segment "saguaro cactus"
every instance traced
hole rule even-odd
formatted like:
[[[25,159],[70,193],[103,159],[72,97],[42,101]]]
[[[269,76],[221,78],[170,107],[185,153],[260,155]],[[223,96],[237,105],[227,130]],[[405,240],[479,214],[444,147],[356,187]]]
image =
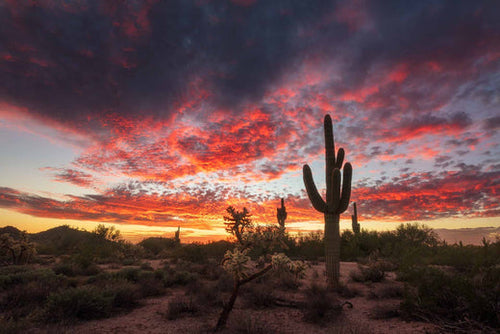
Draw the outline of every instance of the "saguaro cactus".
[[[285,221],[287,217],[287,215],[286,208],[284,204],[284,200],[282,197],[281,202],[281,208],[277,208],[277,218],[279,225],[283,228],[285,228]]]
[[[329,115],[326,115],[324,119],[325,152],[326,162],[326,202],[321,196],[318,191],[313,179],[310,167],[306,164],[303,168],[303,177],[308,196],[314,208],[318,211],[324,213],[325,226],[324,233],[326,270],[328,285],[330,289],[336,288],[339,284],[340,268],[340,241],[339,222],[340,214],[347,210],[349,203],[351,190],[352,168],[350,163],[345,164],[343,170],[343,183],[341,192],[341,171],[345,153],[342,147],[339,149],[336,158],[334,141],[332,121]]]
[[[174,239],[175,243],[180,244],[180,226],[178,226],[178,230],[175,233]]]
[[[360,225],[358,222],[357,212],[356,203],[354,202],[353,201],[354,211],[353,215],[351,215],[352,221],[352,227],[353,231],[355,234],[359,234],[360,232]]]

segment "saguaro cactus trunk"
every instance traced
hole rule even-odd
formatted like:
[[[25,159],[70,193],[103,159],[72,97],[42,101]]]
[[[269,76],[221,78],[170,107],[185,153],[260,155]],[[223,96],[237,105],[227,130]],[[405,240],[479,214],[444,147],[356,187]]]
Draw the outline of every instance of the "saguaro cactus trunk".
[[[277,208],[277,218],[279,225],[283,228],[285,228],[285,221],[287,217],[287,215],[286,208],[284,204],[284,200],[282,197],[281,202],[281,208]]]
[[[352,168],[351,163],[346,163],[343,168],[343,173],[342,192],[341,189],[341,171],[345,153],[341,147],[335,157],[335,150],[332,121],[329,115],[326,115],[324,119],[325,150],[326,162],[326,202],[321,196],[318,191],[313,179],[310,167],[306,164],[303,168],[303,177],[308,196],[314,208],[318,211],[324,213],[325,227],[324,231],[325,253],[326,271],[327,275],[328,287],[332,289],[337,287],[339,283],[340,271],[340,239],[339,224],[340,214],[347,210],[349,203],[351,190]]]
[[[351,215],[352,221],[352,227],[354,234],[359,234],[360,232],[360,223],[359,225],[358,220],[356,204],[354,201],[353,205],[354,209],[353,215]]]

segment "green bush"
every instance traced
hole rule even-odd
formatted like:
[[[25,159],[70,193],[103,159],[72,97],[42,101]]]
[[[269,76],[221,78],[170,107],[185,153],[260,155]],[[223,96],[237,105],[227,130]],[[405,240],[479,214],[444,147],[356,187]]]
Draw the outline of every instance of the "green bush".
[[[125,268],[115,273],[115,277],[123,278],[129,281],[133,282],[137,282],[141,273],[141,269],[137,268]]]
[[[198,276],[196,274],[185,271],[179,271],[171,273],[166,273],[163,282],[166,287],[170,287],[176,285],[186,285],[191,282],[194,281],[198,280]]]
[[[208,309],[214,307],[223,307],[223,302],[222,293],[215,287],[215,283],[211,282],[205,282],[201,281],[194,281],[190,283],[186,286],[186,295],[193,299],[196,304],[200,306],[200,309]]]
[[[110,316],[114,299],[114,295],[107,295],[95,287],[89,286],[83,286],[76,288],[72,288],[53,294],[49,296],[45,310],[45,319],[49,322],[55,322],[77,320],[86,320],[102,318]]]
[[[313,283],[309,288],[304,291],[305,297],[305,303],[303,306],[302,310],[305,321],[317,324],[322,324],[330,320],[336,319],[342,313],[342,307],[329,291],[324,287]]]
[[[358,282],[373,282],[371,283],[379,282],[383,280],[385,276],[385,272],[382,266],[377,263],[372,263],[371,265],[365,266],[358,264],[358,269],[350,272],[350,277],[353,281]]]
[[[67,284],[68,280],[64,276],[60,275],[56,275],[52,270],[48,269],[42,269],[22,268],[24,269],[18,268],[21,270],[12,270],[13,274],[0,275],[0,290],[10,289],[12,286],[24,284],[37,280],[36,281],[44,282],[44,284],[54,284],[55,286]]]
[[[198,243],[192,243],[190,244],[182,245],[181,247],[177,248],[173,251],[173,255],[175,258],[195,263],[207,263],[208,256],[204,249],[206,246]]]
[[[156,296],[163,295],[165,292],[165,288],[162,279],[157,277],[156,273],[149,271],[145,271],[140,273],[137,282],[140,287],[141,291],[143,297]]]
[[[273,287],[267,284],[263,283],[253,283],[255,284],[250,284],[244,287],[242,294],[246,304],[249,307],[258,309],[271,307],[275,305],[276,298]]]
[[[112,304],[113,308],[125,309],[129,309],[134,307],[138,305],[139,301],[142,296],[141,288],[135,284],[132,283],[125,280],[115,280],[105,286],[104,291],[106,291],[106,294],[113,297]]]
[[[178,319],[180,317],[187,314],[192,315],[196,314],[199,310],[197,305],[193,301],[192,299],[183,296],[175,297],[168,302],[168,307],[166,315],[167,319],[172,320]]]
[[[439,321],[444,320],[460,323],[467,323],[469,319],[497,328],[500,324],[498,316],[500,309],[499,303],[500,297],[500,267],[492,267],[477,275],[471,277],[459,272],[447,273],[437,268],[423,267],[409,270],[401,275],[408,283],[404,296],[402,307],[403,315],[409,318],[428,319]]]

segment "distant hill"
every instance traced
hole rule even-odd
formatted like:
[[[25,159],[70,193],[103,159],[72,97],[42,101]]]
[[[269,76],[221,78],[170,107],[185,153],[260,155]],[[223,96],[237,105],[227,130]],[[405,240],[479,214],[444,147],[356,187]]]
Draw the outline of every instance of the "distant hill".
[[[174,238],[154,237],[150,237],[145,239],[138,243],[139,246],[141,246],[147,251],[155,255],[159,254],[163,251],[167,249],[171,249],[176,247],[178,244],[175,240]]]
[[[38,252],[42,254],[47,253],[52,253],[67,254],[77,250],[81,245],[89,240],[92,235],[91,232],[79,230],[65,225],[30,235],[31,240],[36,243]]]
[[[21,235],[22,231],[12,226],[6,226],[0,228],[0,235],[7,233],[8,234],[15,239],[19,239]]]

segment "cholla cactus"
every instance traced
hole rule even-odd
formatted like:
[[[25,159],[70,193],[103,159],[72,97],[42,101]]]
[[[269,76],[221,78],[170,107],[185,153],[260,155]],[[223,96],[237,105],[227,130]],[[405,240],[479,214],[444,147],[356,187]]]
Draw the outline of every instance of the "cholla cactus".
[[[244,279],[248,277],[249,268],[248,263],[249,265],[250,257],[246,255],[248,254],[248,249],[241,251],[237,248],[232,251],[228,250],[225,254],[223,264],[223,268],[232,275],[239,280]]]
[[[0,249],[4,249],[10,254],[13,264],[17,265],[29,262],[32,256],[36,254],[36,250],[34,245],[28,238],[26,231],[22,231],[18,239],[13,238],[9,233],[5,233],[0,236]]]
[[[332,289],[338,286],[340,274],[340,239],[339,224],[340,214],[347,210],[350,198],[351,190],[352,167],[350,163],[346,163],[343,168],[343,183],[341,192],[341,171],[345,152],[341,147],[335,157],[335,150],[332,120],[328,114],[324,119],[325,152],[326,160],[326,200],[323,200],[314,183],[311,170],[308,165],[304,165],[303,170],[303,177],[308,196],[314,208],[318,211],[324,214],[325,226],[324,233],[326,269],[328,283],[328,287]]]
[[[277,208],[277,217],[278,223],[284,230],[285,226],[285,221],[287,217],[287,215],[286,208],[284,204],[284,200],[282,197],[281,202],[281,208]]]
[[[242,236],[245,231],[252,228],[252,224],[248,210],[244,207],[242,211],[237,211],[233,206],[229,206],[226,210],[229,216],[223,216],[225,223],[226,227],[226,231],[236,237],[238,242],[241,244],[243,243]]]
[[[292,262],[285,254],[281,253],[277,254],[276,254],[271,257],[271,264],[274,270],[281,271],[289,271]]]
[[[236,247],[233,251],[227,251],[222,264],[223,268],[233,276],[234,280],[233,291],[229,300],[225,305],[217,323],[215,330],[219,330],[224,328],[229,315],[233,307],[238,294],[239,288],[243,285],[265,274],[273,269],[286,271],[297,270],[302,266],[299,264],[295,264],[287,257],[283,254],[271,254],[283,247],[284,227],[275,225],[265,226],[254,226],[249,218],[250,214],[245,208],[243,211],[237,211],[232,207],[228,207],[227,211],[230,216],[225,216],[226,231],[235,236],[237,240]],[[259,259],[265,267],[260,269],[251,261],[248,254],[251,249],[257,249],[266,255]]]

